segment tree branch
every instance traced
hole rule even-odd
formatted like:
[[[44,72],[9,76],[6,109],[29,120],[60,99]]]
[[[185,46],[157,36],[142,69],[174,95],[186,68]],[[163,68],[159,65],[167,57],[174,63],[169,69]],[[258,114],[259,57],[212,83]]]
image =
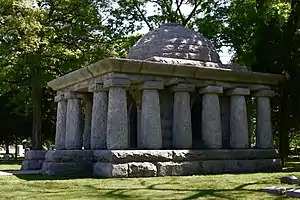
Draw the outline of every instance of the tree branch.
[[[176,13],[179,13],[180,18],[182,23],[184,23],[185,20],[183,15],[180,9],[180,8],[182,5],[184,1],[185,0],[181,0],[179,3],[179,0],[176,0],[176,4],[177,8],[176,9]]]
[[[186,26],[187,24],[191,19],[194,15],[198,7],[200,6],[201,2],[200,0],[197,4],[195,0],[195,5],[193,9],[189,15],[186,19],[183,24],[183,26]]]
[[[150,30],[153,30],[153,28],[147,20],[147,18],[146,17],[140,9],[136,0],[133,0],[133,3],[136,8],[138,11],[140,15]]]

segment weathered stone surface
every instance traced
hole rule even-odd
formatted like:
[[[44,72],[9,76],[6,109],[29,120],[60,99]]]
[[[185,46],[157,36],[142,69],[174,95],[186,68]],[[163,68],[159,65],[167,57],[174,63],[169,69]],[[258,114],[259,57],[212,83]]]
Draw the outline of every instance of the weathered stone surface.
[[[93,160],[93,151],[91,150],[57,150],[55,151],[48,151],[45,156],[45,161],[52,162],[92,162]]]
[[[230,144],[231,148],[249,148],[248,122],[247,115],[246,101],[244,96],[236,95],[234,95],[230,97],[230,134],[231,132],[230,139]]]
[[[41,169],[42,167],[42,163],[43,165],[44,160],[24,160],[22,163],[20,171],[21,170],[34,170]]]
[[[126,149],[129,147],[128,134],[128,119],[126,94],[126,90],[124,88],[118,87],[110,87],[109,90],[108,110],[107,121],[107,135],[106,139],[107,149]]]
[[[166,161],[170,161],[172,158],[172,151],[164,150],[111,150],[113,151],[107,150],[95,150],[94,153],[94,160],[96,161],[103,162],[120,163],[137,162],[135,161],[144,162],[151,162]]]
[[[107,123],[107,115],[108,103],[107,92],[103,91],[99,91],[101,92],[95,92],[93,96],[93,109],[92,113],[91,134],[91,149],[106,149],[106,145]]]
[[[139,134],[138,148],[143,149],[161,149],[162,147],[162,137],[161,120],[160,109],[159,94],[157,90],[148,89],[144,89],[143,92],[142,101],[141,122],[141,129],[139,133],[140,135]]]
[[[92,114],[93,100],[90,98],[86,98],[85,103],[85,120],[84,129],[83,142],[83,146],[85,150],[87,150],[91,149],[91,130]]]
[[[216,149],[222,148],[222,132],[221,123],[220,106],[219,101],[218,94],[207,93],[203,95],[202,104],[202,135],[202,139],[205,146],[203,148]]]
[[[174,101],[174,95],[167,89],[166,89],[159,92],[160,103],[161,123],[162,132],[163,144],[163,149],[172,149],[172,138],[173,130],[172,132],[173,120],[173,103],[169,103]]]
[[[219,97],[220,103],[220,112],[221,118],[222,136],[222,148],[226,149],[230,149],[230,97],[226,96],[221,96]]]
[[[173,122],[173,134],[172,138],[173,144],[173,148],[178,149],[191,149],[192,147],[192,130],[191,115],[190,98],[190,94],[187,92],[175,92],[174,95],[174,101]]]
[[[82,127],[82,123],[81,119],[82,115],[81,103],[81,99],[77,98],[70,98],[72,99],[68,99],[67,108],[66,130],[65,144],[65,149],[70,150],[81,149],[82,147],[83,138]]]
[[[108,163],[96,162],[93,167],[93,176],[96,177],[128,177],[128,164],[116,164]]]
[[[57,103],[57,114],[56,127],[55,144],[55,148],[59,150],[65,148],[65,144],[66,128],[66,124],[67,106],[67,101],[62,99],[62,100]]]
[[[132,163],[128,163],[128,176],[131,177],[152,177],[157,175],[157,170],[156,166],[152,163],[146,162],[130,162]]]
[[[133,59],[141,59],[143,60],[155,56],[174,58],[187,59],[209,61],[220,63],[218,54],[212,45],[210,41],[206,39],[203,35],[199,33],[185,28],[182,25],[171,23],[160,25],[160,28],[150,32],[140,39],[141,40],[129,50],[128,58]]]
[[[64,162],[60,163],[52,162],[44,162],[42,168],[42,172],[44,175],[55,176],[62,176],[69,177],[67,176],[82,177],[91,177],[92,175],[93,169],[92,165],[93,166],[92,162]]]
[[[200,171],[201,167],[200,162],[194,161],[192,162],[183,162],[179,163],[175,162],[159,162],[156,164],[157,168],[157,176],[171,176],[190,175],[196,175],[200,173]]]
[[[201,168],[199,171],[200,174],[214,174],[227,173],[231,173],[242,172],[243,170],[239,165],[239,161],[237,160],[206,160],[200,162]],[[246,170],[245,172],[247,172]]]
[[[294,176],[284,176],[280,178],[280,182],[284,184],[290,184],[290,185],[294,184],[298,184],[299,182],[298,178]]]
[[[279,158],[278,150],[266,149],[238,149],[234,150],[220,149],[218,150],[94,150],[94,160],[100,162],[123,163],[133,162],[137,161],[142,162],[158,162],[171,161],[177,162],[190,161],[213,160],[237,160],[241,159],[243,160],[247,159],[251,160],[268,159],[275,159]]]
[[[272,136],[272,127],[271,114],[270,101],[269,97],[257,97],[257,106],[256,133],[256,147],[259,148],[272,148],[273,137]]]
[[[274,186],[269,186],[261,189],[263,190],[261,191],[266,192],[271,194],[280,195],[284,195],[286,192],[286,188],[282,187]]]
[[[25,155],[25,160],[43,160],[45,159],[45,155],[47,151],[41,150],[29,150],[31,151],[27,151]]]
[[[300,189],[288,189],[287,191],[286,189],[286,194],[288,197],[299,198],[300,198]]]

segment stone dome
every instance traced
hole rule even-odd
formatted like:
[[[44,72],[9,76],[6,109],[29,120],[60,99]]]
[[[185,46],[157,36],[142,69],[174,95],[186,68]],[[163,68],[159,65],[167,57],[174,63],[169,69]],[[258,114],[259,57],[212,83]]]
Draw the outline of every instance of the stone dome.
[[[155,56],[160,57],[164,57],[180,59],[186,59],[190,60],[212,62],[221,63],[220,58],[216,50],[213,46],[211,42],[202,35],[202,34],[192,30],[184,28],[182,25],[173,23],[168,23],[162,25],[157,29],[146,34],[131,48],[129,49],[128,58],[130,59],[145,60]]]

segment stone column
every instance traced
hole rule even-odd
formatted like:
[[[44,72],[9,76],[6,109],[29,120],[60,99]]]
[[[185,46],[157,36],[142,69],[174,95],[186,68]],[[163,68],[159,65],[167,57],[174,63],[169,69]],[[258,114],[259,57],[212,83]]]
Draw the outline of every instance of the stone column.
[[[123,78],[111,78],[104,81],[104,88],[109,88],[108,102],[107,125],[107,132],[106,139],[107,149],[128,149],[129,147],[128,119],[127,108],[126,90],[130,85],[130,80]]]
[[[85,120],[84,129],[83,142],[83,146],[85,150],[87,150],[91,149],[91,127],[92,115],[93,99],[89,96],[85,96],[84,100],[85,102]]]
[[[140,119],[141,124],[140,125],[139,139],[138,144],[138,148],[143,149],[162,149],[162,137],[161,122],[160,107],[159,94],[158,90],[163,88],[163,83],[158,81],[147,81],[142,86],[143,93],[142,91],[142,107]]]
[[[199,90],[200,94],[203,94],[202,105],[202,139],[206,148],[211,149],[217,149],[222,148],[222,137],[221,120],[220,109],[219,94],[223,94],[223,88],[219,86],[207,86]]]
[[[236,149],[249,148],[248,118],[247,113],[247,107],[246,103],[245,96],[250,94],[250,90],[247,88],[236,88],[234,89],[230,89],[226,94],[230,96],[230,147]]]
[[[107,125],[107,118],[108,100],[107,93],[106,89],[103,88],[103,84],[99,83],[95,83],[95,84],[90,85],[89,90],[91,92],[93,92],[93,102],[92,111],[91,132],[91,149],[95,150],[106,149],[107,149],[106,143]]]
[[[56,150],[60,150],[65,149],[65,144],[66,128],[66,124],[67,106],[67,102],[64,97],[64,94],[60,92],[59,91],[56,97],[55,95],[55,102],[57,102],[57,112],[56,127],[55,144],[55,148]]]
[[[194,87],[193,85],[185,84],[177,84],[179,85],[173,87],[174,95],[173,117],[173,123],[172,140],[173,144],[172,144],[174,149],[191,149],[192,147],[192,133],[191,114],[190,95],[189,93],[194,91]]]
[[[273,137],[272,136],[272,126],[271,117],[270,98],[274,95],[273,91],[269,90],[261,90],[253,93],[253,96],[257,98],[256,101],[257,101],[257,105],[256,132],[256,147],[259,148],[272,148]]]
[[[68,150],[77,150],[82,149],[82,145],[83,141],[82,140],[82,111],[81,100],[82,96],[80,94],[73,92],[69,92],[65,94],[66,99],[68,99],[67,106],[67,110],[66,129],[65,148]]]

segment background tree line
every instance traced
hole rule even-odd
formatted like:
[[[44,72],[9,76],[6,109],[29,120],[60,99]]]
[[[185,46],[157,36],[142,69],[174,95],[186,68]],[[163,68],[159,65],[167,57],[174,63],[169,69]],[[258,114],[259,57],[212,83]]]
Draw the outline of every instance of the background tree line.
[[[1,128],[0,141],[12,141],[14,135],[19,138],[30,136],[33,149],[42,149],[42,141],[54,139],[55,105],[53,101],[53,91],[45,86],[48,81],[96,61],[108,57],[126,57],[127,51],[141,36],[138,32],[145,26],[152,30],[167,22],[176,22],[200,32],[210,39],[218,50],[223,46],[230,47],[234,54],[232,62],[247,66],[251,70],[261,72],[284,74],[285,80],[276,91],[276,96],[272,102],[272,110],[274,129],[274,143],[280,150],[283,159],[288,156],[290,145],[297,146],[300,141],[299,124],[300,114],[299,97],[297,88],[300,81],[299,62],[300,32],[300,4],[298,0],[150,0],[121,0],[117,1],[107,0],[0,0],[0,84]],[[256,112],[253,106],[249,112],[253,118]]]

